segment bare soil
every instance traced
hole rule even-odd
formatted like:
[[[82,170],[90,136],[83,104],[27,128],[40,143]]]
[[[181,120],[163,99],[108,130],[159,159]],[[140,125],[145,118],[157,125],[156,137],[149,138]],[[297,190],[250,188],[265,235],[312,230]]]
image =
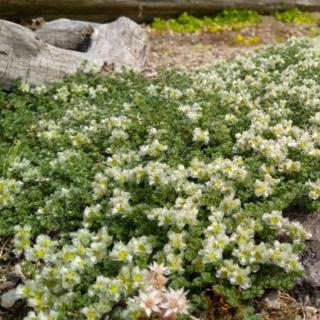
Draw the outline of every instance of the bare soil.
[[[285,23],[277,21],[273,16],[264,16],[259,24],[248,27],[238,31],[227,30],[219,32],[178,33],[166,31],[164,32],[152,30],[149,25],[144,27],[148,33],[150,41],[150,47],[149,64],[148,69],[152,70],[177,68],[181,69],[192,70],[200,68],[212,64],[220,58],[231,58],[238,54],[245,53],[267,44],[277,44],[285,41],[292,37],[314,37],[320,34],[320,28],[318,23],[298,25],[290,23]],[[247,40],[254,36],[261,42],[257,45],[248,45],[236,41],[240,34]],[[314,13],[318,20],[320,17],[320,13]]]

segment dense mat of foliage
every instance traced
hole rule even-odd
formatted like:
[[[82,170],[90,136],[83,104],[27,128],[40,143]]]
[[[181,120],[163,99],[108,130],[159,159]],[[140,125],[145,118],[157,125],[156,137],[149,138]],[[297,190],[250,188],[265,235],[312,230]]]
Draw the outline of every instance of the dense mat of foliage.
[[[320,208],[320,63],[320,40],[294,40],[285,45],[218,63],[209,70],[190,74],[175,71],[166,73],[151,81],[129,72],[102,78],[98,75],[80,75],[48,88],[29,89],[25,84],[10,94],[0,92],[0,208],[1,212],[0,233],[3,237],[15,234],[16,255],[25,255],[25,267],[32,279],[19,289],[33,310],[26,319],[100,319],[103,314],[110,314],[112,319],[137,319],[144,315],[176,315],[183,318],[185,313],[198,314],[205,305],[205,288],[212,288],[226,296],[228,303],[233,306],[263,293],[266,288],[290,288],[303,269],[298,257],[309,234],[297,222],[291,222],[281,214],[291,210],[310,211]],[[188,306],[186,310],[186,293],[187,289]]]

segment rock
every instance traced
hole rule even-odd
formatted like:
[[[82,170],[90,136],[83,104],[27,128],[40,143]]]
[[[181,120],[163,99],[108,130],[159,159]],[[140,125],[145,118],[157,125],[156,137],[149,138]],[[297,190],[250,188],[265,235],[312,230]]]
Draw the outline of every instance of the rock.
[[[16,282],[12,281],[8,280],[10,281],[3,282],[0,286],[0,293],[6,291],[15,287],[16,287]]]
[[[319,287],[320,289],[320,261],[315,261],[315,262],[306,266],[305,271],[305,276],[304,280],[306,281],[314,287]]]
[[[0,284],[0,294],[9,290],[9,289],[16,288],[18,284],[25,281],[27,279],[26,278],[22,271],[20,264],[16,264],[14,267],[13,271],[9,273],[6,277],[6,281]]]
[[[128,66],[140,71],[143,69],[147,61],[148,45],[148,38],[146,32],[138,25],[129,19],[122,17],[111,23],[105,24],[101,24],[64,19],[58,19],[42,25],[36,32],[36,35],[45,42],[59,48],[85,52],[89,55],[99,56],[105,59],[106,63],[115,65],[115,70],[119,69],[123,66]]]
[[[312,306],[318,309],[320,308],[320,211],[315,213],[306,215],[299,219],[302,224],[308,231],[312,233],[312,237],[310,241],[307,242],[307,248],[306,252],[302,255],[302,262],[305,269],[305,274],[304,278],[299,281],[293,290],[293,294],[295,298],[305,305]]]
[[[20,280],[20,281],[24,282],[26,279],[26,277],[23,272],[20,264],[16,264],[14,268],[14,272],[11,274],[14,276]]]
[[[314,320],[319,320],[319,316],[320,316],[319,310],[313,307],[308,306],[304,308],[306,319]],[[317,318],[318,316],[318,319]]]
[[[81,21],[75,21],[67,19],[59,19],[47,23],[43,23],[36,31],[36,35],[41,39],[47,43],[54,46],[65,49],[73,50],[77,51],[86,52],[85,48],[85,44],[89,44],[91,35],[94,31],[94,27],[96,28],[100,25]]]
[[[158,72],[156,71],[154,67],[150,66],[147,66],[143,71],[143,75],[148,79],[152,79],[157,77],[158,76]]]
[[[0,19],[0,87],[9,90],[18,78],[27,83],[34,86],[45,85],[63,78],[64,76],[77,73],[82,67],[84,62],[94,65],[103,73],[112,66],[115,71],[121,71],[123,67],[128,67],[138,71],[142,71],[147,61],[148,45],[148,37],[144,30],[134,22],[126,18],[122,17],[111,23],[105,24],[92,24],[84,22],[63,19],[43,25],[35,33],[20,25]],[[68,37],[70,29],[70,44]],[[54,47],[51,43],[58,45]],[[83,47],[78,49],[78,45]]]
[[[16,293],[16,289],[12,289],[6,292],[7,293],[2,294],[0,302],[1,307],[6,308],[4,309],[9,309],[13,307],[15,303],[19,300],[19,298]]]
[[[264,295],[261,301],[262,305],[268,310],[280,310],[281,308],[280,294],[279,290],[270,290]]]

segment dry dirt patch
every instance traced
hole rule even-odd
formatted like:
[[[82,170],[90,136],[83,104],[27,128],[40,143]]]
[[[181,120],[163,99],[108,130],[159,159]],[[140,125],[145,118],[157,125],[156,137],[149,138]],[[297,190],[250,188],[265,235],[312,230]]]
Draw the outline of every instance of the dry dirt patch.
[[[304,37],[302,36],[314,37],[320,34],[320,29],[318,23],[298,25],[280,22],[271,16],[264,16],[259,24],[237,31],[228,30],[220,32],[211,33],[207,32],[191,33],[185,33],[163,32],[152,30],[149,26],[145,26],[149,36],[150,44],[149,67],[152,69],[165,69],[178,68],[192,70],[212,64],[219,58],[230,58],[240,53],[244,53],[267,44],[277,44],[283,42],[292,37]],[[241,37],[246,40],[255,36],[259,43],[256,45],[247,45],[241,41]],[[315,13],[315,17],[320,17],[320,13]]]

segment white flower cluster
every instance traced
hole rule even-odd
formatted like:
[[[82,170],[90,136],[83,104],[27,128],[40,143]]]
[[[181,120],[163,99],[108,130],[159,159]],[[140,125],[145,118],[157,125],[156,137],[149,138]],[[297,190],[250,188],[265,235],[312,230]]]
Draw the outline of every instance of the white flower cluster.
[[[14,246],[15,247],[14,251],[17,256],[20,256],[26,250],[30,248],[31,244],[31,227],[29,226],[19,227],[21,226],[15,226],[14,231],[15,229]]]
[[[167,150],[167,146],[161,144],[158,140],[159,139],[155,139],[150,145],[144,145],[140,147],[140,152],[138,153],[142,156],[149,155],[155,157],[159,156],[163,152]]]
[[[270,176],[270,174],[266,174],[263,181],[262,181],[258,179],[255,182],[254,187],[255,191],[255,195],[259,197],[268,198],[272,193],[275,186],[280,183],[280,179],[275,179]]]
[[[57,310],[71,302],[75,298],[71,290],[81,282],[81,277],[85,275],[93,267],[109,255],[107,248],[112,244],[112,238],[105,227],[94,233],[86,229],[80,229],[75,233],[72,234],[72,244],[65,246],[60,250],[58,243],[43,235],[38,236],[34,245],[30,247],[30,228],[26,227],[22,228],[16,227],[15,246],[20,249],[25,249],[25,258],[30,261],[46,262],[42,270],[37,279],[28,281],[24,286],[19,287],[19,294],[28,298],[29,304],[46,319],[50,319],[51,313],[56,311],[57,319],[60,316]],[[32,311],[26,319],[34,319],[35,315]],[[47,287],[46,283],[50,283],[55,290],[51,290]],[[108,301],[101,301],[104,306],[108,305]],[[48,310],[54,306],[55,310]],[[97,319],[97,316],[89,319]]]
[[[207,130],[203,130],[199,128],[195,128],[193,131],[193,141],[197,142],[201,142],[205,144],[208,144],[209,142],[209,131]]]
[[[131,210],[131,208],[129,202],[130,198],[130,194],[129,193],[119,189],[115,189],[113,192],[113,195],[111,199],[110,197],[110,203],[112,207],[111,212],[111,214],[125,214],[130,212]]]
[[[23,183],[21,181],[17,181],[13,179],[6,179],[0,178],[0,209],[1,209],[14,205],[15,194],[19,193]]]
[[[47,87],[43,85],[32,88],[30,88],[29,84],[24,82],[22,82],[19,87],[19,90],[24,93],[30,93],[32,94],[39,95],[43,94],[47,92]]]
[[[178,99],[182,97],[183,93],[179,89],[167,86],[166,85],[163,89],[163,93],[166,98],[171,99]]]
[[[88,61],[83,61],[83,62],[80,69],[85,73],[90,74],[95,74],[99,72],[99,67],[95,64]]]
[[[194,103],[191,105],[182,105],[177,109],[180,111],[184,114],[185,114],[187,118],[188,118],[193,122],[197,122],[202,116],[202,109],[198,103]]]
[[[177,291],[172,289],[166,290],[165,285],[168,280],[165,276],[169,271],[163,264],[159,265],[155,263],[151,266],[149,271],[136,266],[132,263],[136,257],[146,257],[151,254],[152,248],[147,237],[134,238],[126,245],[121,242],[114,242],[112,250],[108,252],[107,248],[112,244],[113,240],[106,228],[102,228],[96,233],[90,232],[86,229],[80,229],[72,235],[72,244],[64,247],[60,251],[58,242],[51,240],[48,236],[42,235],[38,236],[33,247],[30,242],[31,233],[30,227],[16,227],[15,245],[17,249],[15,253],[20,254],[24,249],[26,260],[31,261],[44,262],[45,266],[35,280],[30,280],[24,285],[18,288],[19,295],[28,298],[29,305],[38,313],[30,312],[26,319],[37,319],[37,316],[44,319],[59,319],[60,315],[58,310],[71,303],[75,298],[72,290],[81,283],[81,278],[87,276],[89,271],[105,258],[124,263],[117,277],[111,278],[100,275],[96,277],[95,282],[88,288],[87,295],[96,302],[83,308],[82,313],[90,320],[100,319],[102,315],[111,310],[113,305],[140,289],[139,296],[128,301],[128,308],[123,311],[124,315],[136,319],[133,314],[138,311],[139,316],[144,311],[149,317],[152,312],[162,313],[166,316],[187,313],[187,306],[186,293],[181,289]],[[51,284],[49,289],[47,283]],[[134,300],[136,305],[132,304]]]
[[[320,179],[318,179],[314,182],[310,182],[312,181],[307,182],[307,186],[308,186],[310,191],[309,192],[309,197],[314,200],[316,200],[320,198]]]
[[[192,226],[197,223],[197,216],[199,211],[198,207],[200,205],[198,201],[201,196],[201,190],[199,192],[187,198],[177,198],[175,203],[172,208],[158,208],[154,209],[148,214],[148,218],[153,220],[157,218],[159,226],[168,225],[176,225],[179,229],[183,229],[187,225]]]

